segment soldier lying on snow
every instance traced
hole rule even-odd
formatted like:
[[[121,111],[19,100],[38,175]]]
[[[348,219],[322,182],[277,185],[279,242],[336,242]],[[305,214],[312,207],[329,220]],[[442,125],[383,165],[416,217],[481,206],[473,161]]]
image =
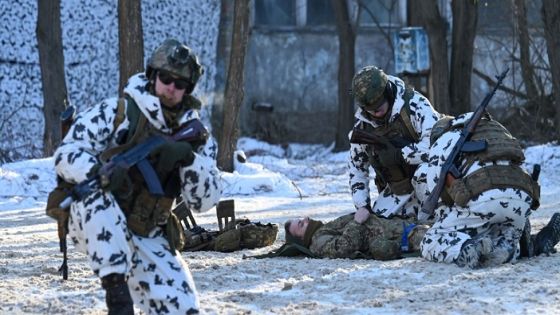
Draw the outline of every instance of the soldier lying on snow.
[[[303,254],[314,258],[365,258],[383,260],[398,259],[406,255],[418,253],[420,249],[420,243],[428,228],[426,225],[417,225],[414,220],[395,217],[388,219],[375,214],[369,216],[367,220],[362,224],[355,222],[353,213],[345,215],[325,224],[320,221],[313,220],[307,217],[302,219],[290,220],[285,223],[286,243],[280,248],[267,254],[253,257],[258,258],[263,258],[281,256],[294,256]]]

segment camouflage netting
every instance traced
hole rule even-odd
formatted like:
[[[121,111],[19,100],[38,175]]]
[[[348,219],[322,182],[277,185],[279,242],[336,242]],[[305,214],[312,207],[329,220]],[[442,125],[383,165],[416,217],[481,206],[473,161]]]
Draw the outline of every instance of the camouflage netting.
[[[0,55],[0,139],[0,163],[32,157],[41,157],[43,129],[41,78],[37,43],[35,32],[37,17],[37,0],[25,0],[16,5],[8,1],[0,2]],[[117,3],[112,1],[61,0],[61,17],[67,86],[71,102],[81,110],[111,96],[116,96],[119,79],[118,66],[118,36]],[[144,37],[145,61],[156,47],[167,37],[173,37],[182,41],[192,48],[205,68],[205,73],[200,80],[194,94],[201,98],[205,104],[211,103],[211,92],[214,87],[216,48],[220,8],[220,0],[196,0],[181,2],[180,7],[175,1],[165,0],[143,0],[142,10]],[[208,108],[203,108],[203,116],[210,112]]]

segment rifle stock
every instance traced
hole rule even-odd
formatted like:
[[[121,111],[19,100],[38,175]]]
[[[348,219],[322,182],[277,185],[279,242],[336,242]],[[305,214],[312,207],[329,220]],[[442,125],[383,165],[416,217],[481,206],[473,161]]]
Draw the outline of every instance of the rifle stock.
[[[445,185],[447,174],[451,172],[455,177],[462,176],[457,170],[456,164],[464,145],[470,138],[474,132],[480,120],[484,114],[487,106],[509,70],[508,68],[495,78],[497,78],[497,82],[492,91],[487,94],[481,103],[474,112],[472,116],[462,130],[459,138],[443,165],[437,182],[435,187],[431,192],[427,199],[422,204],[421,211],[428,215],[432,215],[438,203],[438,201]]]

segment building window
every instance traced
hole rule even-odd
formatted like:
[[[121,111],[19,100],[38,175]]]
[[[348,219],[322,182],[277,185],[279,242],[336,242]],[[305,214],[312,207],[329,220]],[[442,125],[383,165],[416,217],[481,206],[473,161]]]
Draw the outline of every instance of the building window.
[[[308,0],[307,5],[307,25],[313,26],[320,25],[334,25],[336,24],[334,12],[332,5],[330,1],[320,0]]]
[[[255,0],[255,25],[278,26],[296,26],[296,11],[295,0]]]
[[[359,9],[360,15],[360,25],[365,26],[386,26],[401,25],[400,14],[402,3],[398,0],[361,0]]]

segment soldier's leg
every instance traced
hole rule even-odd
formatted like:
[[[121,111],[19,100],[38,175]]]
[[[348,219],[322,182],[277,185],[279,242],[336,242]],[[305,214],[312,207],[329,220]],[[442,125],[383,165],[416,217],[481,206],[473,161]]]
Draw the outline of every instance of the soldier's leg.
[[[168,242],[163,236],[163,232],[159,228],[151,232],[150,237],[142,237],[132,234],[132,242],[135,248],[135,252],[132,261],[132,267],[128,281],[133,300],[145,313],[150,314],[154,313],[187,314],[197,313],[199,308],[196,288],[188,267],[177,251],[175,257],[170,250]]]
[[[497,265],[508,262],[514,262],[520,253],[519,243],[529,215],[531,214],[530,205],[527,201],[528,196],[522,191],[511,189],[507,189],[501,193],[502,197],[494,196],[486,202],[486,207],[493,210],[488,214],[493,216],[491,220],[492,225],[489,235],[492,239],[493,243],[493,251],[482,258],[482,266],[489,266]]]
[[[483,260],[493,259],[499,261],[497,250],[494,257],[488,256],[495,246],[499,245],[501,251],[502,262],[511,260],[511,250],[517,250],[517,244],[522,231],[529,207],[523,192],[516,192],[507,188],[506,192],[497,190],[484,193],[464,208],[455,206],[442,210],[433,227],[427,232],[422,244],[422,254],[427,259],[440,262],[454,262],[472,267],[478,267],[480,257],[484,256]]]
[[[75,245],[75,248],[89,255],[89,263],[92,269],[101,279],[102,286],[106,291],[106,301],[109,314],[132,314],[133,310],[132,302],[126,280],[126,275],[129,269],[132,255],[128,241],[130,234],[127,229],[125,216],[115,203],[112,195],[99,192],[93,194],[82,202],[74,204],[71,209],[69,221],[69,234]]]
[[[437,209],[438,216],[436,221],[426,233],[421,243],[421,252],[423,257],[431,261],[449,263],[453,263],[460,254],[463,244],[471,239],[471,235],[476,235],[481,231],[484,224],[480,217],[476,216],[466,209],[453,206]],[[465,227],[465,229],[458,229],[457,226]]]

